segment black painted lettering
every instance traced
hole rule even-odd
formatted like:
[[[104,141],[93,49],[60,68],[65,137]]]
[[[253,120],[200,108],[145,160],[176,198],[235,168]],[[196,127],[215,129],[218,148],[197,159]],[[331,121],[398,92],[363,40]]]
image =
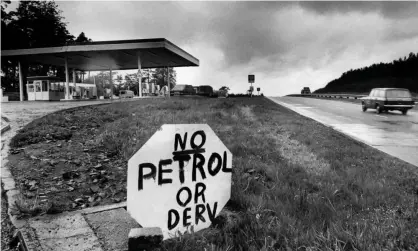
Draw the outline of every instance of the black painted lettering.
[[[205,162],[205,159],[203,155],[201,154],[194,154],[193,157],[193,161],[192,176],[192,180],[193,182],[196,181],[196,169],[199,169],[202,179],[205,179],[206,177],[203,166]]]
[[[203,215],[206,209],[204,204],[198,204],[197,206],[196,204],[195,215],[195,224],[196,226],[199,222],[199,220],[203,222],[206,222],[205,217],[204,219]]]
[[[178,148],[178,145],[180,145],[181,150],[184,150],[186,148],[187,136],[187,131],[184,136],[183,141],[180,134],[178,133],[175,134],[174,148],[176,152]]]
[[[197,149],[202,148],[203,144],[204,145],[206,141],[206,135],[204,131],[202,130],[198,131],[197,131],[192,135],[190,143],[192,149]],[[199,145],[196,145],[195,140],[195,139],[197,135],[200,135],[201,137],[201,141]]]
[[[194,203],[197,204],[198,202],[199,197],[201,196],[202,198],[203,203],[205,203],[205,197],[204,193],[206,189],[206,185],[204,183],[198,182],[200,183],[196,183],[195,190],[194,199]]]
[[[182,185],[184,183],[185,179],[184,172],[185,162],[186,162],[190,161],[191,157],[188,155],[177,155],[179,156],[174,156],[173,159],[174,161],[178,161],[179,163],[179,179]]]
[[[191,211],[191,208],[189,207],[185,209],[184,208],[183,215],[183,226],[186,227],[192,224],[190,223],[192,222],[188,222],[188,219],[191,219],[191,216],[187,213]]]
[[[222,163],[222,159],[220,155],[218,153],[214,152],[210,157],[208,163],[208,171],[210,175],[215,176],[221,169]],[[213,169],[213,165],[215,161],[216,159],[216,165]]]
[[[172,164],[172,160],[171,159],[168,159],[164,160],[160,160],[159,162],[158,179],[158,185],[167,184],[172,183],[172,179],[170,178],[164,179],[163,176],[164,173],[170,173],[174,170],[170,169],[163,169],[164,166]]]
[[[212,212],[209,204],[208,202],[206,205],[207,209],[210,222],[211,221],[212,222],[215,218],[217,208],[217,204],[219,203],[215,202],[214,205],[213,211]]]
[[[155,181],[156,171],[156,166],[151,163],[141,163],[143,164],[139,164],[139,166],[138,173],[139,171],[138,178],[138,189],[139,191],[143,189],[143,180],[153,178]],[[144,174],[144,169],[149,167],[150,171],[148,174]]]
[[[171,230],[176,227],[179,222],[180,218],[179,213],[174,209],[170,209],[168,212],[168,229]],[[172,222],[173,220],[173,216],[175,217],[174,222]]]
[[[222,172],[228,173],[226,172],[232,172],[232,166],[231,168],[227,168],[227,152],[225,151],[224,150],[223,159]]]
[[[195,149],[180,151],[176,151],[178,152],[174,151],[173,154],[174,156],[187,155],[199,153],[204,153],[205,151],[204,147],[199,149]]]
[[[187,187],[182,187],[178,192],[176,196],[177,203],[181,206],[184,207],[190,202],[192,198],[192,194],[191,190]],[[186,191],[187,193],[187,197],[185,201],[182,201],[180,197],[180,196],[182,192],[182,191]]]

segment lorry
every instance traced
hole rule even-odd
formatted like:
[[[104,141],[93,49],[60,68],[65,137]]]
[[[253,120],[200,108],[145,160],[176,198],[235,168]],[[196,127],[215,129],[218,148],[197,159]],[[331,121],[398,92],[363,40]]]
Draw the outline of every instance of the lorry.
[[[302,95],[307,94],[311,94],[310,88],[308,87],[304,87],[301,92]]]

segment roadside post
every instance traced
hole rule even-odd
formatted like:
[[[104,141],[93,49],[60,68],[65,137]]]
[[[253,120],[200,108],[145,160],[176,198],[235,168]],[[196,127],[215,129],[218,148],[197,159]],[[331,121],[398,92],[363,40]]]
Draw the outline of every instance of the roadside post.
[[[209,227],[211,223],[218,215],[230,198],[231,192],[232,162],[232,154],[207,124],[164,124],[154,134],[131,158],[128,162],[127,185],[127,212],[144,228],[161,228],[164,241],[187,232],[192,233]],[[131,229],[132,232],[137,230]]]
[[[252,85],[255,81],[255,75],[248,75],[248,81],[250,84],[250,92],[252,98],[252,94],[254,89]]]
[[[260,87],[257,88],[258,95],[259,95],[260,89]]]

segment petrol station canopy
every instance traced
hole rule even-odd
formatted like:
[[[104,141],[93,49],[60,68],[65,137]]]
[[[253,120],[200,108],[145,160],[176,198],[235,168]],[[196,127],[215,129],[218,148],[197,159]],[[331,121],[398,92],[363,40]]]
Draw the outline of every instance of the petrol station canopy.
[[[154,39],[120,40],[116,41],[89,42],[78,45],[68,45],[56,47],[22,49],[8,50],[2,50],[1,57],[5,59],[14,59],[23,62],[38,64],[48,64],[58,66],[65,66],[67,60],[67,67],[74,70],[93,71],[121,70],[172,67],[199,66],[199,60],[194,57],[171,42],[163,38],[156,38]]]

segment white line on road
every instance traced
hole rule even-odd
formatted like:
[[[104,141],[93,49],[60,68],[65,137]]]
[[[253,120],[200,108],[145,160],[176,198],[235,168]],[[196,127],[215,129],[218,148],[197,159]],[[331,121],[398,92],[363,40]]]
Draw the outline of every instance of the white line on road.
[[[374,115],[379,117],[386,118],[387,120],[388,117],[380,115]]]
[[[348,117],[339,115],[336,115],[336,117],[337,117],[349,120],[351,121],[352,119]]]

